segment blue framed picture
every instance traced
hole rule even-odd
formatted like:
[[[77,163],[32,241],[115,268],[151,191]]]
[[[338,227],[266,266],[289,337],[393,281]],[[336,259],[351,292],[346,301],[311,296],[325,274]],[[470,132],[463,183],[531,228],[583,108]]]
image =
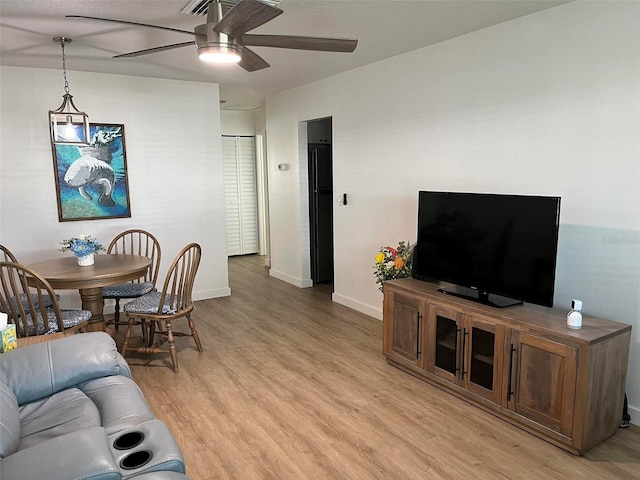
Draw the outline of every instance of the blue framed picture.
[[[59,222],[131,217],[127,172],[124,125],[120,124],[98,124],[90,123],[90,145],[86,146],[52,144]]]

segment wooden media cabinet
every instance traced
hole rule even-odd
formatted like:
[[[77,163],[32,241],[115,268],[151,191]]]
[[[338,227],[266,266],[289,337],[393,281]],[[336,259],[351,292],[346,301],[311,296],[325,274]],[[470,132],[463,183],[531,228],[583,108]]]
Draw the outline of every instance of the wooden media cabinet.
[[[574,330],[567,328],[565,311],[526,304],[500,309],[438,292],[439,284],[405,278],[384,283],[383,332],[383,352],[389,364],[399,368],[574,454],[579,455],[614,434],[621,420],[631,333],[631,325],[584,315],[582,329]]]

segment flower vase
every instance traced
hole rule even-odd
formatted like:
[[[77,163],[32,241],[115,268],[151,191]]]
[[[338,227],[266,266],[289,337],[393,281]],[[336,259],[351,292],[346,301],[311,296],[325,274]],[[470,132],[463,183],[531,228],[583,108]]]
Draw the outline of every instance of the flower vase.
[[[90,253],[90,254],[83,256],[81,256],[77,257],[77,261],[79,266],[90,266],[94,264],[94,253]]]

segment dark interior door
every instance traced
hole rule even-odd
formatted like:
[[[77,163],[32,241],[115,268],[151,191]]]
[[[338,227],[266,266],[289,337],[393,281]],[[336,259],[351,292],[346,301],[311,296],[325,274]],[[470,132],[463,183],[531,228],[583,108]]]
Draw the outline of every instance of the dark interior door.
[[[332,164],[331,145],[321,144],[308,144],[309,183],[310,234],[311,244],[311,276],[314,283],[321,282],[333,281],[333,217]]]

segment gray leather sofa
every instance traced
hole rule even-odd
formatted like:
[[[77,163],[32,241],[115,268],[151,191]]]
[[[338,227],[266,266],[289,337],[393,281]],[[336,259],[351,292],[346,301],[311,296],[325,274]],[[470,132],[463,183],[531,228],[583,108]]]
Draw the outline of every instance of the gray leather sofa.
[[[20,348],[0,355],[0,480],[76,480],[87,479],[186,480],[183,454],[168,429],[151,411],[139,388],[132,380],[129,367],[117,350],[114,340],[106,333],[96,332],[73,335],[60,339]]]

